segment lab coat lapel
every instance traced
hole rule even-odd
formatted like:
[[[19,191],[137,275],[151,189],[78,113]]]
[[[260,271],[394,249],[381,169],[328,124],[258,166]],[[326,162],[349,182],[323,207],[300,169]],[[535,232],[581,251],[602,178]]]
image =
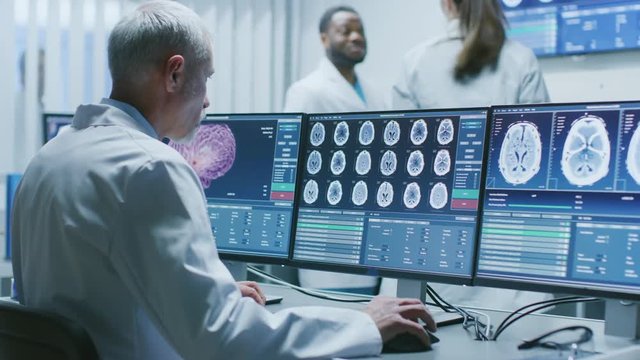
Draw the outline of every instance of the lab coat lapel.
[[[320,70],[329,82],[327,91],[334,91],[335,99],[350,105],[349,107],[354,109],[351,111],[364,111],[367,107],[363,100],[359,97],[351,84],[342,76],[338,70],[327,58],[323,58],[320,65]],[[365,89],[365,96],[368,96]]]

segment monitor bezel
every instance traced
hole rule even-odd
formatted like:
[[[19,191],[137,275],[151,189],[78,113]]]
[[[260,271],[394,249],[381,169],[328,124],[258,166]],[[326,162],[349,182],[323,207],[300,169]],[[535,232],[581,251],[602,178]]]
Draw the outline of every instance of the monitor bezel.
[[[64,117],[69,117],[71,121],[70,124],[71,124],[76,113],[70,112],[44,112],[41,117],[42,135],[42,146],[52,139],[48,139],[48,125],[47,118]]]
[[[479,207],[480,211],[476,252],[473,286],[485,286],[509,289],[542,292],[564,293],[605,298],[611,298],[631,300],[640,300],[640,287],[637,294],[626,292],[622,289],[608,288],[597,285],[574,283],[549,282],[549,280],[542,280],[520,279],[497,276],[479,275],[478,270],[481,240],[481,234],[484,211],[484,200],[487,171],[490,142],[490,136],[496,110],[509,109],[522,109],[542,107],[547,108],[569,106],[606,106],[632,104],[637,104],[640,110],[640,100],[625,100],[622,101],[565,102],[559,103],[543,103],[508,105],[495,105],[491,107],[488,116],[487,138],[485,145],[485,153],[486,157],[483,163],[483,177],[481,193],[483,197],[483,202]]]
[[[238,252],[231,252],[222,250],[216,246],[219,258],[223,260],[244,262],[247,263],[253,263],[279,265],[289,265],[289,261],[292,255],[291,250],[292,237],[294,233],[295,219],[297,205],[298,189],[299,166],[296,167],[296,185],[294,191],[294,199],[292,205],[292,223],[290,228],[288,248],[284,256],[275,256],[261,255]],[[212,117],[231,117],[244,116],[248,117],[253,116],[271,116],[275,117],[282,116],[300,116],[300,126],[301,136],[305,129],[305,120],[306,114],[298,112],[283,112],[281,113],[207,113],[202,120],[203,124],[206,120],[219,121],[211,118]],[[301,149],[301,144],[299,144],[298,151],[298,163]],[[218,119],[223,122],[225,119]]]
[[[445,274],[434,272],[419,272],[406,269],[397,269],[374,267],[363,265],[352,265],[328,263],[318,261],[294,259],[295,236],[297,229],[300,199],[296,198],[296,209],[293,220],[294,224],[290,246],[290,265],[299,268],[351,274],[377,276],[402,279],[408,279],[459,285],[472,285],[475,274],[476,267],[474,262],[477,258],[477,240],[474,245],[470,275]],[[490,107],[463,107],[459,108],[419,109],[352,112],[307,113],[305,131],[300,137],[304,138],[312,117],[321,116],[364,115],[397,114],[415,114],[455,112],[486,112],[484,142],[488,140],[488,129],[487,125]],[[298,174],[304,174],[304,160],[303,156],[308,148],[307,142],[302,140],[301,144]],[[476,239],[479,235],[480,214],[483,195],[480,191],[475,233]],[[483,185],[485,156],[484,152],[481,170],[481,188]],[[303,176],[299,175],[297,181],[296,189],[301,190]]]

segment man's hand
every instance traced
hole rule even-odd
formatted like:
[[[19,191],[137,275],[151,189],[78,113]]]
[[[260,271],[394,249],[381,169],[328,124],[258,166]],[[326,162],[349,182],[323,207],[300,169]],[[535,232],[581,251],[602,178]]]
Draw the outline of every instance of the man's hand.
[[[261,305],[265,305],[266,298],[262,291],[256,282],[252,281],[241,281],[237,283],[243,297],[249,297]]]
[[[426,345],[430,344],[429,337],[417,320],[422,319],[430,331],[436,331],[436,323],[427,309],[418,299],[396,298],[390,297],[376,296],[364,310],[373,319],[381,334],[384,343],[401,333],[410,333],[417,337]]]

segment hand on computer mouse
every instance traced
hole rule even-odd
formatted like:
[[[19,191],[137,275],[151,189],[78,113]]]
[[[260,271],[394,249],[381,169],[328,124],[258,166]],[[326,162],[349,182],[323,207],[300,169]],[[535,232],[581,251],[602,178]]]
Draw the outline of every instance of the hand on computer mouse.
[[[426,333],[429,335],[430,340],[430,344],[425,344],[419,339],[413,335],[408,333],[403,333],[399,334],[385,343],[383,349],[383,353],[395,353],[418,352],[427,351],[431,349],[430,345],[434,343],[439,342],[439,339],[429,332]]]
[[[415,337],[426,346],[430,345],[429,337],[423,328],[417,321],[419,319],[423,320],[427,329],[432,332],[436,332],[436,323],[427,309],[421,301],[417,299],[396,298],[379,296],[373,298],[364,311],[371,316],[379,330],[384,343],[402,333],[406,333]]]

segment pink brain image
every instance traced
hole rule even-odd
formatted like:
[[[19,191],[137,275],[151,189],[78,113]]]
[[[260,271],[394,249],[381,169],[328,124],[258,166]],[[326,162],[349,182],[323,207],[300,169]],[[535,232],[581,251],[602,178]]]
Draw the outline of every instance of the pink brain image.
[[[198,129],[195,138],[188,144],[180,144],[170,141],[169,145],[178,151],[194,169],[205,189],[210,187],[212,181],[221,177],[227,173],[232,166],[234,162],[236,154],[236,142],[233,134],[229,127],[225,124],[215,124],[211,125],[201,125]]]

